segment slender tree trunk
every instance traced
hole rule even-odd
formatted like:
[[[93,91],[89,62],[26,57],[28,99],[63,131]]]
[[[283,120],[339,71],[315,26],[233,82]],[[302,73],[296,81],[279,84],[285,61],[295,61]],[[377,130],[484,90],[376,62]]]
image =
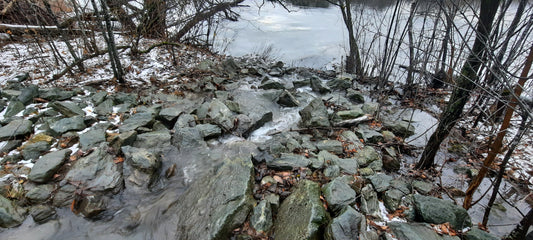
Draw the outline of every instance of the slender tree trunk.
[[[144,4],[146,15],[143,20],[142,27],[142,31],[144,36],[150,38],[164,38],[166,35],[166,5],[165,1],[161,0],[145,0]]]
[[[492,164],[497,156],[501,151],[503,139],[510,124],[511,119],[518,102],[518,98],[521,94],[523,90],[523,87],[528,78],[529,71],[531,67],[533,60],[533,45],[532,45],[519,80],[516,86],[514,91],[514,95],[506,110],[504,119],[497,135],[493,142],[490,146],[490,150],[486,158],[483,163],[483,165],[478,174],[473,180],[470,184],[468,190],[467,188],[465,199],[463,205],[464,209],[469,209],[471,206],[473,195],[476,189],[478,188],[488,171],[488,169]]]
[[[341,11],[344,23],[347,28],[349,37],[349,42],[350,52],[348,56],[347,56],[345,69],[347,73],[355,73],[361,77],[363,77],[364,74],[359,52],[359,48],[354,34],[353,21],[351,11],[351,5],[350,0],[345,0],[341,1],[340,0],[338,5]]]
[[[408,20],[408,29],[409,51],[409,66],[407,76],[405,90],[404,88],[405,96],[408,98],[412,97],[413,95],[414,86],[413,81],[413,69],[415,66],[414,40],[413,37],[413,21],[414,15],[416,11],[418,1],[413,1],[411,5],[410,14]]]
[[[510,234],[505,238],[503,239],[508,240],[522,240],[526,239],[526,235],[530,226],[533,225],[533,208],[531,208],[527,214]]]
[[[498,8],[499,0],[485,0],[481,2],[480,18],[477,27],[476,38],[471,52],[461,70],[461,75],[457,81],[446,109],[441,116],[439,124],[436,130],[431,136],[418,163],[416,164],[416,168],[421,169],[428,169],[433,165],[435,156],[439,149],[441,144],[460,117],[466,103],[468,102],[471,90],[475,87],[478,80],[477,73],[481,65],[481,59],[488,46],[487,41],[492,28],[492,23]]]
[[[501,184],[505,171],[507,165],[510,159],[512,154],[529,128],[531,122],[530,120],[528,124],[528,114],[523,114],[521,123],[519,129],[517,133],[514,137],[506,154],[499,167],[498,175],[494,184],[493,191],[486,208],[484,214],[482,224],[486,227],[490,213],[495,200],[498,194],[499,188]]]

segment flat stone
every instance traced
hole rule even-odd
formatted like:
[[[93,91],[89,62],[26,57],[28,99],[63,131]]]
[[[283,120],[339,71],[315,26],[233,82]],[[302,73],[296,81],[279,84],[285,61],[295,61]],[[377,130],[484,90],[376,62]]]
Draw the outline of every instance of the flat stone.
[[[414,195],[414,203],[417,216],[419,216],[422,221],[429,223],[440,224],[444,223],[449,222],[451,227],[457,230],[472,226],[470,217],[465,209],[461,207],[456,205],[450,201],[437,198],[419,195]]]
[[[328,151],[337,154],[342,154],[343,152],[343,146],[341,142],[336,140],[321,140],[323,141],[319,141],[315,144],[317,148],[321,151]]]
[[[40,203],[44,202],[50,198],[51,194],[54,190],[56,188],[52,185],[47,184],[45,185],[41,185],[37,186],[26,193],[25,197],[32,203]]]
[[[59,135],[69,131],[77,131],[82,130],[86,128],[86,126],[84,122],[84,118],[81,116],[73,116],[75,117],[68,118],[64,118],[52,123],[50,126],[51,130],[55,133]]]
[[[104,129],[93,129],[95,130],[90,130],[84,133],[79,136],[79,143],[82,150],[85,151],[89,149],[97,146],[101,143],[106,141],[105,134],[106,134]]]
[[[114,149],[119,149],[123,146],[132,146],[135,141],[137,137],[137,132],[133,130],[131,131],[129,131],[121,133],[115,137],[110,139],[110,144],[108,145]]]
[[[219,137],[222,133],[222,130],[218,126],[211,124],[200,124],[195,127],[200,131],[200,133],[204,139],[207,139]]]
[[[63,101],[59,102],[53,102],[48,104],[48,106],[59,112],[65,116],[68,117],[80,116],[84,117],[85,116],[85,112],[77,105],[79,104],[69,101]]]
[[[56,210],[55,212],[54,208],[46,205],[36,205],[38,206],[33,206],[30,211],[30,213],[34,221],[39,224],[42,224],[48,221],[57,217]]]
[[[278,158],[274,158],[270,161],[267,161],[267,167],[272,169],[279,170],[292,170],[293,168],[306,167],[310,165],[310,160],[305,157],[301,155],[289,153],[282,153],[280,157]]]
[[[106,116],[112,113],[113,111],[113,100],[109,99],[106,99],[106,100],[100,103],[95,107],[95,111],[98,115],[102,116]]]
[[[309,240],[321,238],[320,231],[327,223],[327,213],[323,207],[320,198],[320,188],[318,184],[308,180],[302,180],[292,191],[292,192],[282,203],[278,212],[278,215],[274,225],[275,232],[274,233],[276,240],[284,240],[305,239]]]
[[[383,198],[383,202],[385,206],[389,212],[393,212],[397,210],[400,205],[402,197],[406,195],[405,193],[397,189],[390,189],[385,192],[382,198]]]
[[[32,102],[33,102],[33,99],[39,96],[39,87],[34,85],[31,85],[21,90],[21,94],[16,98],[25,105],[27,105]]]
[[[340,111],[337,112],[336,115],[338,118],[343,120],[354,119],[364,115],[364,114],[362,110],[363,109],[357,108],[355,109]]]
[[[323,84],[322,80],[319,78],[315,76],[313,76],[309,79],[311,87],[313,91],[323,94],[331,92],[331,90]]]
[[[388,222],[387,226],[388,225],[392,231],[395,237],[399,240],[459,240],[460,238],[456,236],[444,235],[440,235],[435,232],[432,227],[427,224],[421,223],[412,223],[392,222]]]
[[[326,167],[323,172],[325,177],[332,179],[337,177],[341,174],[340,169],[340,167],[336,165],[330,165]]]
[[[374,187],[374,189],[378,192],[383,192],[389,189],[390,188],[390,184],[393,179],[393,177],[385,174],[383,173],[378,173],[368,178]]]
[[[252,215],[250,219],[251,226],[258,232],[261,233],[265,233],[269,231],[273,224],[272,219],[272,212],[270,204],[265,200],[263,200],[259,202],[259,204],[255,207],[254,207]]]
[[[415,180],[412,183],[413,188],[421,194],[424,195],[428,195],[433,189],[433,184],[428,182]]]
[[[165,129],[165,130],[144,133],[142,134],[138,134],[132,146],[139,148],[142,148],[149,149],[155,152],[163,150],[171,145],[171,136],[169,131]]]
[[[273,80],[267,80],[258,87],[261,89],[266,89],[264,90],[275,89],[285,89],[284,85],[280,82]]]
[[[55,151],[47,154],[38,159],[32,169],[28,177],[32,181],[40,183],[46,182],[52,179],[57,170],[59,169],[66,159],[73,152],[69,149],[62,149],[64,150]]]
[[[391,123],[387,123],[387,121],[384,125],[384,128],[389,130],[395,134],[396,135],[405,138],[409,137],[415,134],[415,129],[412,123],[410,123],[406,121],[400,120]]]
[[[363,103],[365,102],[363,94],[359,91],[357,91],[351,88],[348,88],[347,91],[347,95],[346,95],[349,100],[356,103]]]
[[[75,93],[72,91],[67,91],[57,88],[51,88],[47,89],[44,89],[39,91],[39,97],[50,101],[60,101],[68,99],[74,96]]]
[[[365,114],[375,115],[379,108],[379,103],[375,102],[368,102],[363,104],[362,109]]]
[[[358,239],[360,233],[366,229],[366,220],[364,216],[351,207],[348,206],[343,209],[336,218],[333,219],[328,226],[326,232],[326,239],[339,240],[349,240]]]
[[[185,128],[181,128],[177,129],[172,140],[172,145],[176,146],[177,148],[182,150],[185,149],[203,148],[207,145],[203,137],[198,129],[194,127],[189,127]]]
[[[234,126],[233,115],[231,111],[224,103],[217,99],[213,99],[209,105],[207,116],[212,119],[217,125],[221,126],[227,130],[232,129]]]
[[[95,218],[101,213],[106,210],[107,206],[107,198],[101,195],[90,195],[85,197],[80,201],[79,205],[80,211],[83,216],[87,218]]]
[[[356,192],[346,183],[340,179],[336,178],[330,182],[322,187],[322,191],[324,195],[329,207],[335,212],[337,212],[350,205],[354,204],[356,200]]]
[[[380,155],[374,148],[369,146],[365,146],[365,147],[357,151],[354,156],[357,159],[359,166],[367,167],[366,166],[375,161],[381,160],[381,156]]]
[[[147,173],[151,174],[157,171],[161,166],[161,160],[159,156],[154,154],[146,149],[127,146],[122,147],[122,151],[126,157],[126,161],[130,164],[135,168]]]
[[[0,141],[3,141],[16,138],[21,137],[28,134],[32,132],[33,128],[32,127],[32,122],[28,120],[22,119],[18,119],[20,120],[14,120],[12,121],[8,124],[0,128]]]
[[[159,116],[163,119],[170,122],[171,121],[175,120],[179,115],[181,112],[182,114],[181,108],[175,107],[166,107],[168,108],[164,108],[159,112]]]
[[[51,147],[50,144],[45,141],[38,141],[40,142],[30,143],[26,144],[22,146],[22,155],[24,159],[29,160],[33,160],[37,159],[44,153],[50,150]]]
[[[16,115],[23,111],[25,108],[25,107],[23,103],[19,101],[13,100],[8,105],[5,111],[4,116],[6,118],[8,118]]]
[[[374,143],[383,142],[384,142],[384,139],[382,134],[375,130],[371,129],[367,127],[360,127],[356,132],[358,136],[366,142]]]
[[[144,127],[154,122],[154,117],[151,113],[147,112],[141,112],[139,113],[133,114],[130,118],[126,119],[123,123],[119,128],[119,132],[125,132],[135,130],[140,127]]]
[[[108,93],[107,91],[99,91],[101,92],[94,93],[91,97],[91,99],[94,105],[96,106],[100,104],[106,100]]]

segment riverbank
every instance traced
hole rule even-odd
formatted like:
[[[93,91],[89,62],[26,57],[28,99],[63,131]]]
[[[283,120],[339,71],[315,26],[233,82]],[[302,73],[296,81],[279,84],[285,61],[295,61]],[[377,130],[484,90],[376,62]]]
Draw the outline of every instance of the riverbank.
[[[178,55],[177,65],[167,65],[172,57],[164,48],[155,50],[128,65],[128,86],[120,87],[108,79],[111,73],[104,67],[81,76],[71,76],[56,82],[49,81],[54,69],[34,71],[28,61],[16,61],[18,65],[7,67],[11,74],[3,77],[0,138],[2,156],[0,209],[8,214],[2,215],[0,235],[4,239],[60,239],[64,238],[95,239],[109,238],[120,239],[309,239],[378,238],[413,239],[412,232],[427,239],[459,239],[455,235],[481,235],[484,240],[492,237],[474,228],[479,213],[475,210],[468,213],[448,200],[449,196],[460,197],[469,178],[476,173],[476,168],[464,157],[470,150],[459,143],[454,156],[458,162],[448,164],[441,176],[409,171],[419,147],[406,144],[424,138],[430,115],[413,122],[412,116],[422,114],[392,103],[383,107],[380,120],[375,118],[379,105],[373,101],[368,88],[349,75],[303,68],[290,68],[281,63],[248,58],[236,59],[213,55],[184,46]],[[501,203],[505,211],[492,221],[518,221],[511,206]],[[510,194],[519,208],[527,208],[522,193]],[[514,226],[490,229],[500,235]],[[9,49],[22,49],[22,44]]]

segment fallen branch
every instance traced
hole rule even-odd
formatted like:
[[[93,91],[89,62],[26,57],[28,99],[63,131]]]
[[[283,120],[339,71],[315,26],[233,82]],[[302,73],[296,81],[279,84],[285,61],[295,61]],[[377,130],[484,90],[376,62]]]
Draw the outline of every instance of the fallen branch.
[[[366,114],[366,115],[353,119],[346,120],[334,123],[333,126],[340,127],[344,127],[357,125],[361,123],[373,120],[373,119],[372,115]]]

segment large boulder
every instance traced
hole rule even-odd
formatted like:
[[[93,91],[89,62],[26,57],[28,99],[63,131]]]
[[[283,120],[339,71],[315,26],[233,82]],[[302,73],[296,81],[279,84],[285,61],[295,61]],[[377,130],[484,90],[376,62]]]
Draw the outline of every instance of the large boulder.
[[[301,127],[330,127],[330,124],[327,110],[324,104],[320,98],[316,98],[310,102],[306,107],[299,112],[302,119],[300,123]]]
[[[340,212],[339,216],[333,219],[328,226],[326,233],[326,239],[335,240],[349,240],[358,239],[360,233],[366,230],[366,220],[364,216],[351,207],[346,207]]]
[[[7,199],[0,195],[0,227],[5,228],[9,228],[17,226],[21,224],[24,220],[26,216],[27,211],[24,209],[18,206],[13,202]]]
[[[79,141],[81,149],[85,151],[93,147],[97,146],[101,143],[106,141],[105,134],[106,134],[104,129],[95,129],[82,133],[79,137]]]
[[[435,232],[428,224],[420,223],[413,223],[393,222],[389,222],[388,225],[392,231],[395,237],[399,240],[459,240],[460,238],[456,236],[444,235],[440,235]]]
[[[231,111],[224,103],[217,99],[213,99],[209,105],[208,111],[207,113],[207,117],[211,118],[216,124],[222,127],[226,130],[231,130],[234,126],[234,120],[232,116],[233,115]]]
[[[42,183],[46,182],[52,179],[57,170],[59,169],[66,159],[72,152],[72,150],[68,149],[61,150],[49,153],[43,156],[39,159],[37,161],[31,170],[30,174],[27,176],[30,180],[35,182]]]
[[[335,179],[322,187],[322,191],[328,204],[334,212],[340,211],[344,208],[355,203],[356,199],[356,193],[346,182],[339,178],[335,178]]]
[[[457,230],[472,226],[470,217],[465,209],[461,207],[454,204],[453,202],[433,197],[426,196],[420,195],[414,195],[414,202],[416,214],[418,219],[424,222],[436,224],[440,224],[444,223],[449,222],[451,227]]]
[[[320,239],[322,231],[323,232],[328,220],[328,215],[320,200],[320,187],[317,183],[307,180],[302,180],[293,191],[292,194],[283,201],[278,211],[278,215],[274,225],[274,236],[276,240],[313,239]]]
[[[8,124],[7,125],[0,128],[0,141],[4,141],[9,139],[12,138],[17,138],[28,134],[32,132],[32,122],[28,120],[20,119],[22,120],[14,120],[12,121]]]
[[[81,187],[95,191],[112,191],[114,192],[118,190],[122,187],[122,173],[119,168],[118,164],[114,163],[112,155],[108,153],[109,148],[107,143],[101,143],[93,152],[85,157],[79,159],[75,162],[70,170],[65,177],[67,181],[80,183]]]
[[[241,225],[246,219],[253,206],[254,201],[252,195],[254,174],[252,160],[239,157],[232,159],[226,159],[225,163],[215,172],[197,180],[179,197],[175,206],[178,232],[175,239],[181,240],[196,239],[228,239],[233,229]]]

